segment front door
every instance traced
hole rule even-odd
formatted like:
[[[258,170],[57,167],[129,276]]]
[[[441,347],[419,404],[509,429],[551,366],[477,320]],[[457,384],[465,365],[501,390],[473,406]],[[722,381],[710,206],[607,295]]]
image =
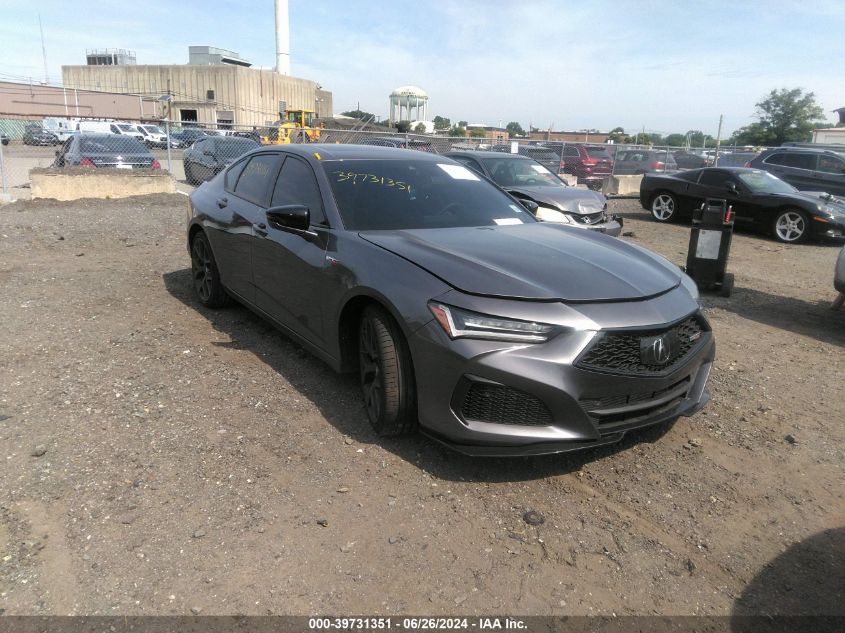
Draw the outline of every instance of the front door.
[[[253,253],[253,275],[256,288],[256,305],[277,321],[316,345],[323,348],[326,336],[323,325],[323,298],[320,291],[327,264],[326,250],[331,231],[327,223],[321,193],[313,170],[305,160],[289,155],[284,162],[273,191],[270,208],[287,205],[305,205],[310,211],[311,225],[308,232],[303,233],[274,226],[264,218],[265,227],[254,242]]]

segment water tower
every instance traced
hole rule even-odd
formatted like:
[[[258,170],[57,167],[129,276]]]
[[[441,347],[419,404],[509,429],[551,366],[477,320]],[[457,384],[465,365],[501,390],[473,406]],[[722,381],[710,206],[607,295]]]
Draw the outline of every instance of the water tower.
[[[429,98],[426,92],[420,88],[415,86],[402,86],[393,90],[389,98],[389,123],[392,124],[402,120],[411,121],[422,121],[427,120],[427,103]]]

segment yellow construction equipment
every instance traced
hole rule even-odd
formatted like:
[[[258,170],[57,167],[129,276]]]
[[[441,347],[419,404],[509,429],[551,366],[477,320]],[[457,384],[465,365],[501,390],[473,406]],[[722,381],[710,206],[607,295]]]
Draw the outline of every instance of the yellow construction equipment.
[[[315,112],[311,110],[286,110],[283,114],[283,118],[278,121],[271,127],[267,128],[261,136],[261,144],[266,145],[271,145],[297,143],[306,143],[318,141],[320,137],[320,128],[313,127],[313,120]]]

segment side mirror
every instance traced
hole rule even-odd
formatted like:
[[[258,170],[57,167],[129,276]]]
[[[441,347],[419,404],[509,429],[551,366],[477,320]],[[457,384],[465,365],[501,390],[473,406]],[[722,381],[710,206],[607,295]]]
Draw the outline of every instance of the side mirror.
[[[522,206],[533,215],[536,215],[540,205],[532,200],[524,199],[520,198],[519,201]]]
[[[268,221],[271,227],[279,230],[290,231],[307,232],[310,226],[310,212],[307,207],[300,205],[285,205],[270,208],[266,213]]]

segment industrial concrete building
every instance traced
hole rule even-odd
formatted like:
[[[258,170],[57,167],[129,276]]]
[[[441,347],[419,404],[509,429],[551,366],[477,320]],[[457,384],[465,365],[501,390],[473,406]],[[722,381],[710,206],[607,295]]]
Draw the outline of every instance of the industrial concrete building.
[[[260,70],[232,64],[224,63],[200,65],[157,65],[63,66],[63,83],[66,88],[157,97],[170,94],[172,100],[170,119],[174,121],[216,125],[259,126],[270,124],[278,119],[279,103],[285,101],[289,109],[314,109],[319,117],[332,116],[332,93],[324,90],[314,81],[281,75],[273,70]]]

